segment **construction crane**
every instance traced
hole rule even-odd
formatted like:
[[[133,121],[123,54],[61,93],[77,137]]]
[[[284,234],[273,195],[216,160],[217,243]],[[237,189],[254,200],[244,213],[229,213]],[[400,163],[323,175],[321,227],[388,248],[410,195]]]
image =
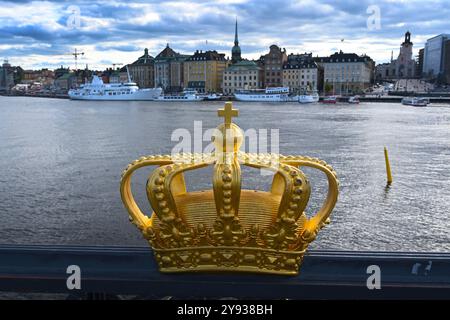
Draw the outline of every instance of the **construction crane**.
[[[78,52],[76,48],[75,48],[74,52],[68,54],[74,56],[75,64],[75,71],[78,70],[77,61],[78,63],[78,56],[84,56],[85,53],[83,52]]]

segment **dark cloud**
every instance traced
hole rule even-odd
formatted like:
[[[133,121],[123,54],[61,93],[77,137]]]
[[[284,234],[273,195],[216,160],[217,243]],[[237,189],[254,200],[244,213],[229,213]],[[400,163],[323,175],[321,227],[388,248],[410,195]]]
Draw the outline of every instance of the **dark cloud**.
[[[416,37],[425,38],[450,31],[449,15],[450,9],[445,0],[425,2],[414,1],[362,0],[335,1],[331,0],[304,1],[284,0],[253,0],[241,3],[221,3],[210,0],[192,2],[166,1],[86,1],[49,1],[60,13],[56,21],[45,21],[45,15],[42,23],[31,24],[26,21],[17,21],[13,12],[0,20],[0,43],[8,45],[28,44],[30,48],[0,50],[0,56],[9,56],[11,60],[16,56],[27,54],[32,51],[36,54],[53,56],[55,51],[69,51],[74,47],[84,45],[93,45],[97,51],[107,51],[136,52],[143,50],[132,43],[137,40],[157,43],[156,47],[149,49],[156,55],[167,41],[178,51],[185,53],[191,53],[197,49],[213,48],[228,53],[232,44],[234,33],[234,20],[237,15],[239,22],[241,47],[244,54],[260,54],[266,52],[268,46],[273,42],[288,48],[301,48],[312,43],[319,45],[330,43],[328,50],[329,54],[336,50],[336,41],[342,40],[361,39],[364,52],[371,54],[371,43],[380,47],[386,42],[386,60],[390,55],[393,41],[397,41],[399,46],[404,32],[409,29],[412,33],[416,49],[424,43],[415,41]],[[371,30],[367,29],[367,8],[372,5],[379,6],[381,15],[381,30]],[[81,29],[69,30],[66,26],[69,5],[79,5],[81,13]],[[0,1],[0,13],[4,4],[21,4],[25,7],[39,6],[39,2],[25,1]],[[143,11],[157,15],[160,19],[142,20]],[[209,43],[208,47],[204,44],[206,39]],[[57,24],[58,28],[48,27]]]

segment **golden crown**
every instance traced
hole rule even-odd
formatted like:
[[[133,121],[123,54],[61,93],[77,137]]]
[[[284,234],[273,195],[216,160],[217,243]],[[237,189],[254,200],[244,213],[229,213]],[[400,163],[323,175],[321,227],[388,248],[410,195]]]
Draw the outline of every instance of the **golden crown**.
[[[316,158],[270,154],[250,154],[239,151],[243,138],[242,130],[230,120],[238,114],[238,110],[233,109],[231,102],[227,102],[224,109],[217,112],[226,119],[217,129],[213,137],[215,149],[211,154],[152,155],[133,161],[123,172],[120,189],[122,200],[130,216],[130,220],[139,228],[152,247],[161,272],[248,272],[272,274],[297,275],[306,250],[310,242],[314,240],[319,230],[327,223],[337,200],[339,183],[331,166]],[[299,168],[304,166],[318,169],[327,175],[329,188],[327,198],[318,213],[308,219],[304,212],[310,196],[310,185],[305,175]],[[154,212],[150,218],[142,213],[135,201],[131,189],[132,174],[138,169],[146,166],[158,166],[149,177],[146,188],[148,198]],[[271,190],[267,192],[256,190],[241,190],[241,165],[270,170],[274,173]],[[213,189],[204,191],[187,192],[183,172],[213,165]]]

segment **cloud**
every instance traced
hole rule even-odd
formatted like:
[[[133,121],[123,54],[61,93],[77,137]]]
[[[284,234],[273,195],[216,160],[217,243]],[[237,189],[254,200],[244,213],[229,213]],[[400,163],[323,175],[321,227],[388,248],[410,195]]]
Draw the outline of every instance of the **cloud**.
[[[83,62],[105,68],[108,61],[127,63],[134,61],[147,46],[154,57],[168,42],[176,51],[189,54],[198,49],[216,49],[229,55],[234,39],[234,18],[238,17],[240,45],[245,58],[256,58],[268,51],[268,46],[275,43],[291,52],[311,52],[315,55],[328,55],[339,49],[349,52],[366,53],[379,62],[388,61],[392,49],[396,55],[406,29],[411,31],[416,53],[428,38],[438,34],[450,32],[448,18],[450,11],[446,1],[430,0],[425,5],[422,1],[360,0],[335,1],[331,0],[247,0],[230,0],[218,2],[212,0],[196,1],[192,0],[140,1],[133,0],[125,2],[114,0],[68,1],[0,1],[0,57],[8,57],[13,64],[22,64],[27,68],[52,65],[71,64],[70,56],[63,55],[77,48],[86,52]],[[367,26],[367,8],[372,5],[379,6],[381,15],[381,29],[369,30]],[[72,14],[68,9],[70,5],[78,5],[80,13],[80,27],[74,29],[68,28],[67,21]]]

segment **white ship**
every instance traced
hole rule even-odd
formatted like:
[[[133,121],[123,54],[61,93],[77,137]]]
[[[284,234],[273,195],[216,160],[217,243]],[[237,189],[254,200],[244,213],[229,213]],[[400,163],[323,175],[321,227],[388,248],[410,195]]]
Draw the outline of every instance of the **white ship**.
[[[412,97],[404,97],[401,102],[402,102],[403,105],[408,105],[421,107],[425,107],[430,103],[428,98]]]
[[[163,93],[161,88],[139,89],[136,83],[132,82],[128,74],[128,83],[117,83],[105,84],[100,77],[94,75],[91,83],[81,85],[80,88],[69,90],[68,94],[71,99],[76,100],[88,100],[121,101],[154,100]]]
[[[235,92],[234,95],[236,99],[240,101],[271,102],[285,102],[292,101],[296,98],[289,97],[289,87],[269,87],[271,88],[262,89],[244,90]]]
[[[172,94],[162,95],[158,96],[155,100],[162,101],[201,101],[205,99],[205,96],[202,96],[196,93],[198,92],[194,90],[185,90],[180,94]]]
[[[309,94],[299,95],[298,98],[298,102],[303,104],[310,103],[315,103],[319,101],[319,96],[317,92],[313,92],[315,93]]]

